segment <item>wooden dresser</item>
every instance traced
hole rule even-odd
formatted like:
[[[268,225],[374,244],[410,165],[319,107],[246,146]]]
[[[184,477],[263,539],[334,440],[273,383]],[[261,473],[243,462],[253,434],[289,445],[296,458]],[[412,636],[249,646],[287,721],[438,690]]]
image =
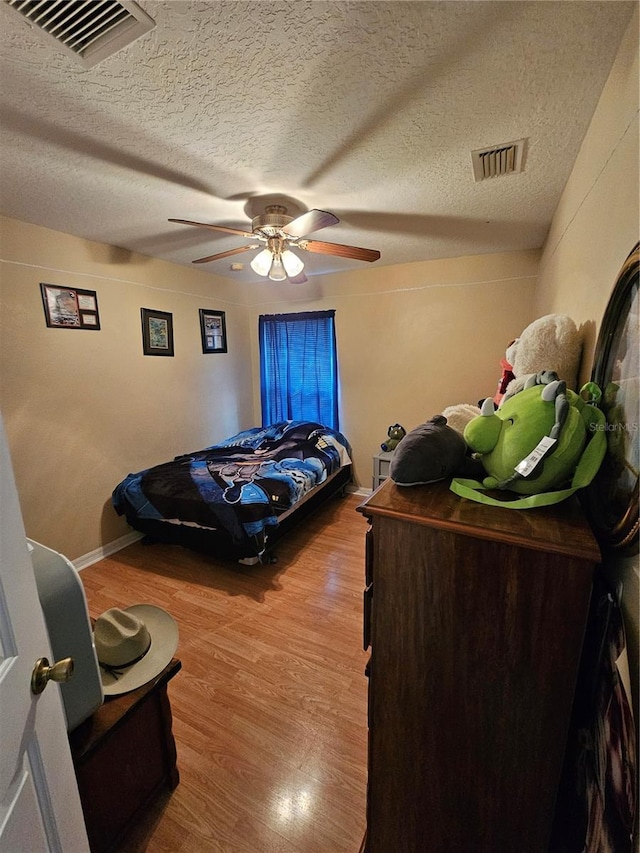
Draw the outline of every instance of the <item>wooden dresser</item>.
[[[601,559],[598,547],[576,499],[548,508],[521,511],[489,507],[459,498],[443,483],[401,489],[389,478],[357,509],[367,517],[364,644],[369,649],[369,743],[366,853],[546,853],[561,768],[595,565]]]

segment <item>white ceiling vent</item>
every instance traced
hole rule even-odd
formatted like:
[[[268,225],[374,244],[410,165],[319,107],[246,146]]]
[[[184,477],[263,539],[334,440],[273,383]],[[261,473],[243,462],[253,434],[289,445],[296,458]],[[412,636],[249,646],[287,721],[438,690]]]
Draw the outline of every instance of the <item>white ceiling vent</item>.
[[[72,55],[88,69],[155,27],[155,23],[136,3],[129,0],[5,0],[6,4],[15,10],[30,24],[38,28],[57,43],[64,51]]]
[[[515,141],[487,148],[473,150],[471,154],[475,181],[477,182],[492,178],[504,176],[523,171],[526,138]]]

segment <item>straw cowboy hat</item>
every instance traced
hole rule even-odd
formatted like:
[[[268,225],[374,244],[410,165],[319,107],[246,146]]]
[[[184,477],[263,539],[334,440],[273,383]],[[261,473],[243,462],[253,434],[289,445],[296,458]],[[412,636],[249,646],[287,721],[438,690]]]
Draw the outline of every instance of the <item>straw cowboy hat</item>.
[[[137,604],[124,609],[114,608],[107,610],[96,621],[94,627],[94,642],[99,664],[104,695],[116,695],[134,690],[159,674],[171,660],[178,644],[178,626],[170,614],[158,606],[146,604]]]

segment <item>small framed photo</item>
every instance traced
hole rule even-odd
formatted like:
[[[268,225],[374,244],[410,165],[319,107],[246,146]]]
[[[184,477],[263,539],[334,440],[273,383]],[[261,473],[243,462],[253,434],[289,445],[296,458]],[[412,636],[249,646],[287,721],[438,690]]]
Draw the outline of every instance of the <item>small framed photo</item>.
[[[206,309],[200,309],[200,321],[203,353],[227,353],[227,343],[225,317],[225,312],[221,311],[214,311]]]
[[[47,326],[53,328],[67,328],[100,330],[100,324],[96,292],[82,289],[63,287],[40,282],[41,293]]]
[[[174,356],[173,327],[172,314],[147,308],[141,308],[143,347],[143,355],[166,356]]]

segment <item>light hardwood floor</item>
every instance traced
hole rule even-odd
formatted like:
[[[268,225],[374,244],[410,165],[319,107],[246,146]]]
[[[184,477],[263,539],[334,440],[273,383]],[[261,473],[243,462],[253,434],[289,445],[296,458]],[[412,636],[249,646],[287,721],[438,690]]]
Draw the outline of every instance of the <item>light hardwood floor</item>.
[[[221,562],[175,546],[134,544],[80,572],[93,618],[110,607],[149,601],[168,609],[179,623],[180,639],[177,654],[184,667],[168,685],[181,781],[175,791],[160,798],[144,821],[126,840],[121,853],[335,853],[359,851],[365,826],[367,709],[366,656],[362,649],[362,608],[365,520],[355,509],[362,499],[352,496],[332,500],[277,545],[278,563],[248,568]]]

